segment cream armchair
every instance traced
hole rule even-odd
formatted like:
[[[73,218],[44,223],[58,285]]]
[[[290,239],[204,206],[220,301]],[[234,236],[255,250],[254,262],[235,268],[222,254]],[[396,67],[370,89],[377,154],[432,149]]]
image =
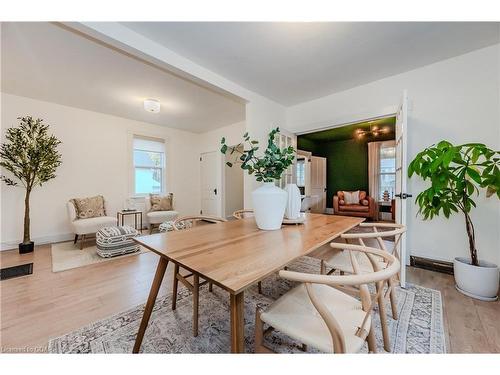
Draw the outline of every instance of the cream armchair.
[[[151,202],[149,197],[145,197],[145,201],[146,217],[149,224],[150,234],[152,233],[154,228],[167,221],[174,221],[178,217],[179,213],[173,210],[165,211],[151,211]]]
[[[87,235],[96,233],[100,229],[107,226],[113,226],[117,225],[117,217],[103,216],[85,219],[78,219],[77,216],[75,207],[72,201],[68,201],[67,206],[68,214],[70,222],[72,229],[75,234],[74,243],[76,244],[79,238],[80,240],[80,249],[83,250],[84,242]]]

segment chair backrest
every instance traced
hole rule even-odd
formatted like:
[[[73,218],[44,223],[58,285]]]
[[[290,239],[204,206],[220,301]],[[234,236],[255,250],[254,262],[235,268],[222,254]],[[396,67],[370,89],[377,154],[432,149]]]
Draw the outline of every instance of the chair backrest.
[[[227,220],[223,218],[214,216],[202,215],[194,215],[190,216],[185,216],[177,218],[173,223],[173,227],[176,231],[189,228],[195,225],[201,221],[210,223],[214,223],[227,222]]]
[[[359,190],[359,199],[360,201],[364,199],[366,199],[367,195],[366,191]],[[339,191],[338,190],[337,195],[340,200],[345,200],[344,191]],[[348,192],[352,192],[354,191],[350,191]]]
[[[70,199],[67,203],[67,210],[70,222],[72,222],[76,220],[77,219],[77,215],[75,206],[73,201],[71,200]]]
[[[392,254],[400,261],[399,247],[399,243],[403,234],[407,231],[404,225],[393,223],[362,223],[358,225],[363,228],[372,228],[372,232],[352,233],[346,233],[341,235],[340,237],[345,240],[352,239],[357,239],[360,245],[364,246],[366,245],[364,240],[369,239],[374,239],[377,241],[379,248]],[[394,237],[394,244],[391,250],[387,248],[384,238],[388,238],[389,237]]]
[[[237,210],[233,212],[232,216],[237,219],[241,219],[254,216],[254,213],[252,209],[240,209],[242,210]]]
[[[312,284],[323,284],[335,287],[350,286],[359,286],[362,307],[365,314],[363,321],[356,333],[357,336],[365,340],[368,335],[370,328],[366,327],[373,307],[384,288],[379,288],[375,296],[371,297],[366,284],[382,282],[388,280],[398,273],[400,268],[400,264],[395,256],[383,250],[359,245],[336,243],[332,243],[331,247],[349,251],[352,267],[355,274],[336,275],[310,274],[283,270],[279,272],[280,277],[293,281],[304,282],[311,302],[325,322],[328,328],[332,338],[333,351],[336,353],[341,353],[345,352],[345,336],[341,326],[332,313],[315,293]],[[360,268],[356,257],[352,252],[359,252],[365,254],[368,258],[373,268],[373,272],[369,273],[360,273]],[[387,265],[384,269],[380,267],[374,257],[379,257],[383,258]],[[384,293],[390,293],[390,289]]]
[[[146,213],[151,211],[151,201],[150,199],[151,197],[148,193],[148,195],[144,197],[145,201],[145,211]],[[166,196],[170,196],[172,201],[172,209],[174,209],[173,198],[173,193],[171,192],[169,193],[167,193]]]
[[[72,222],[76,220],[81,220],[77,217],[77,213],[74,201],[75,200],[71,199],[67,202],[67,209],[68,215],[70,222]],[[104,209],[105,215],[108,215],[106,204],[106,200],[103,198]]]

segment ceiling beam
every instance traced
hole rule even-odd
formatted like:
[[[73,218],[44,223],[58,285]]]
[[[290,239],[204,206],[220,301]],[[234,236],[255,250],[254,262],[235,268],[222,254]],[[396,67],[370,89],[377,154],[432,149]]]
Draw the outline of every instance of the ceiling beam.
[[[67,22],[61,24],[63,25],[125,52],[169,71],[179,76],[218,93],[243,103],[255,100],[264,99],[269,100],[201,66],[154,41],[136,32],[117,22]]]

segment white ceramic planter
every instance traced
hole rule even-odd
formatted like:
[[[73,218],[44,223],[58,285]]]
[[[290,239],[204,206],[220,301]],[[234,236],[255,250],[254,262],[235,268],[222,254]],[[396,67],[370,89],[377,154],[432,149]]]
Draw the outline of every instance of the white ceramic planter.
[[[486,301],[496,301],[498,298],[497,294],[499,286],[499,269],[497,265],[484,261],[479,261],[480,266],[472,266],[468,258],[458,257],[454,259],[454,274],[457,290],[466,295],[474,298]]]
[[[276,230],[281,228],[282,223],[287,202],[287,193],[283,190],[275,186],[274,183],[264,183],[263,185],[252,192],[253,207],[255,220],[259,229],[266,230]]]
[[[297,219],[300,215],[301,203],[300,190],[296,184],[287,184],[285,190],[287,193],[287,203],[285,211],[285,218],[293,220]]]

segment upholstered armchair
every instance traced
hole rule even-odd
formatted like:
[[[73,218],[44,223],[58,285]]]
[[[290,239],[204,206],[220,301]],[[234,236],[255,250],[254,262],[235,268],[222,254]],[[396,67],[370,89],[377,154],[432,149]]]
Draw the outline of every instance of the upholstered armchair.
[[[174,221],[178,216],[178,212],[173,209],[173,193],[169,193],[167,197],[169,197],[172,203],[171,209],[167,210],[155,210],[152,206],[151,201],[151,197],[149,196],[145,198],[146,217],[149,224],[150,235],[152,233],[155,227],[159,227],[159,225],[165,222],[170,221]]]
[[[113,226],[117,225],[117,218],[109,216],[101,216],[85,218],[80,218],[77,216],[77,212],[74,201],[72,200],[67,202],[67,207],[70,224],[74,233],[75,233],[74,241],[75,245],[79,239],[80,241],[80,249],[83,250],[84,243],[87,235],[94,234],[104,227],[109,226]]]
[[[368,196],[365,191],[359,191],[359,202],[355,203],[347,204],[345,200],[344,193],[343,191],[338,191],[337,194],[333,198],[333,202],[334,214],[338,215],[349,216],[363,217],[370,218],[377,221],[378,213],[377,205],[373,197]]]

